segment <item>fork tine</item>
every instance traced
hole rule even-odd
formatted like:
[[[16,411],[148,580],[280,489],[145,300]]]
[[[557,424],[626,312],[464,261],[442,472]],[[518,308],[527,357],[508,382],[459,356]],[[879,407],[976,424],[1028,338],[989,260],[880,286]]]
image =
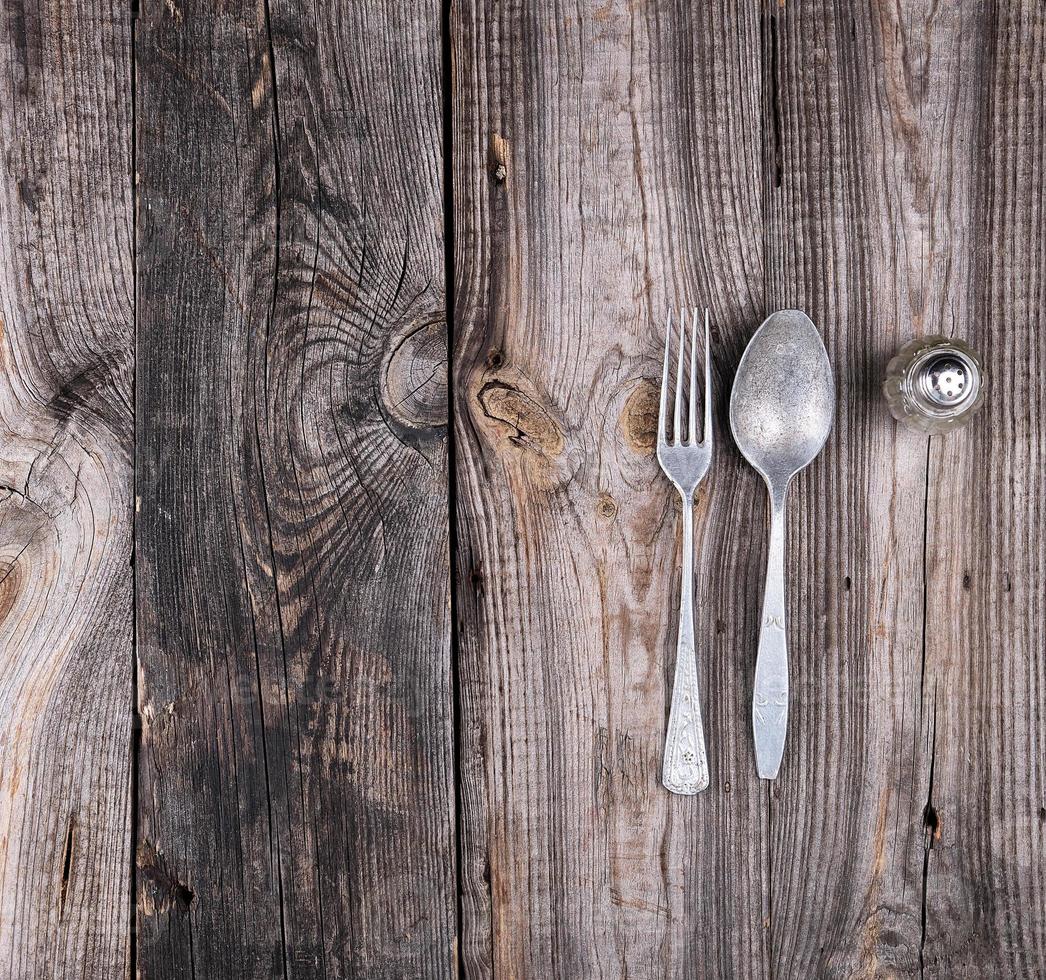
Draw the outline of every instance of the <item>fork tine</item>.
[[[679,349],[677,361],[677,369],[674,414],[674,427],[673,440],[676,445],[683,442],[681,435],[681,409],[683,385],[683,372],[686,334],[685,319],[685,311],[681,309],[679,325]]]
[[[711,371],[709,317],[709,311],[706,306],[705,311],[705,364],[703,445],[711,447],[712,441],[711,407],[712,403],[711,390]]]
[[[669,368],[671,337],[671,309],[668,314],[667,323],[663,371],[660,402],[658,428],[658,441],[667,442],[667,411]]]
[[[692,445],[697,444],[696,412],[697,395],[696,390],[696,356],[698,312],[695,307],[691,312],[689,388],[688,442]]]

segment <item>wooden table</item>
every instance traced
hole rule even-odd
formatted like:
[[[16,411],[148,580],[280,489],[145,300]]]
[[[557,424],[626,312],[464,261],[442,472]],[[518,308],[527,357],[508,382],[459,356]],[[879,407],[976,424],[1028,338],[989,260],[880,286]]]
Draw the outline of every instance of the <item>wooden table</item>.
[[[6,0],[0,21],[0,976],[12,978],[475,977],[1034,977],[1046,974],[1046,518],[1042,485],[1046,450],[1046,14],[1039,2],[704,3],[339,0]],[[838,380],[838,422],[789,503],[793,712],[781,778],[769,785],[754,775],[749,699],[765,548],[766,494],[729,439],[725,399],[744,343],[769,309],[802,307],[821,328]],[[681,558],[677,505],[652,455],[664,317],[680,301],[712,308],[717,453],[696,508],[697,626],[712,786],[697,798],[672,797],[658,785]],[[962,336],[984,355],[989,383],[985,412],[963,433],[929,439],[896,427],[877,391],[887,359],[912,335]]]

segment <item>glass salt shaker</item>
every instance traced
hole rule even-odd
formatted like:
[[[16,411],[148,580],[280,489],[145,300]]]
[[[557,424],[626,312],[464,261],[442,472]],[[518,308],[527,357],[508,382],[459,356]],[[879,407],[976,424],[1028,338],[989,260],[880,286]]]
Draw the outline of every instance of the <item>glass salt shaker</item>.
[[[889,363],[883,386],[883,391],[892,415],[908,427],[930,434],[943,434],[965,425],[984,402],[985,379],[979,356],[963,341],[936,336],[915,339],[904,345]]]

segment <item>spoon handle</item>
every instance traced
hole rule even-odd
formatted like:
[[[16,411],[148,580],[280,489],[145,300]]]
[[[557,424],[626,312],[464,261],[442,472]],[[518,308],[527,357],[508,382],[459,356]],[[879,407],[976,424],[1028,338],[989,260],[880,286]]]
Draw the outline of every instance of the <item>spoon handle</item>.
[[[765,779],[773,779],[777,777],[783,755],[788,715],[788,658],[785,601],[785,493],[771,493],[770,538],[759,644],[756,664],[753,697],[753,730],[758,776]]]
[[[663,785],[672,792],[683,795],[692,795],[708,787],[709,778],[700,702],[694,634],[693,607],[693,497],[683,493],[683,562],[679,628],[673,690],[665,748],[662,779]]]

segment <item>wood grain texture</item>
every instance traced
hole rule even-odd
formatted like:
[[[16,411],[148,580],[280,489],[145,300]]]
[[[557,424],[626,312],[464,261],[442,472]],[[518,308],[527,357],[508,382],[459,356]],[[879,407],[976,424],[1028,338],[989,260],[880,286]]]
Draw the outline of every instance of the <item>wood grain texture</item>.
[[[926,440],[894,425],[877,388],[889,356],[914,333],[940,332],[948,308],[964,309],[962,252],[948,238],[961,230],[969,199],[962,142],[972,118],[958,51],[962,41],[960,17],[927,4],[876,4],[861,10],[811,3],[768,12],[774,72],[769,81],[779,119],[778,169],[768,173],[768,291],[773,306],[803,307],[820,327],[836,370],[839,399],[835,429],[820,461],[797,480],[790,510],[792,702],[787,767],[772,792],[772,953],[775,972],[785,976],[910,976],[919,970],[922,921],[923,788],[921,777],[923,619]]]
[[[718,431],[715,465],[696,508],[697,628],[713,789],[695,798],[672,797],[660,787],[661,756],[674,655],[680,553],[678,502],[652,456],[665,315],[678,302],[709,303],[713,311],[718,418],[749,328],[762,314],[762,46],[758,11],[750,5],[584,4],[578,6],[460,3],[452,7],[455,243],[455,377],[462,768],[462,953],[468,976],[645,977],[677,976],[770,974],[766,943],[766,798],[751,765],[749,695],[759,589],[758,550],[730,517],[733,503],[763,500]]]
[[[417,977],[450,975],[454,961],[454,861],[446,428],[446,341],[442,231],[439,9],[433,6],[173,2],[144,4],[136,36],[139,183],[138,490],[139,709],[142,717],[137,849],[138,969],[143,977]]]
[[[785,975],[1034,976],[1043,971],[1042,828],[1043,756],[1036,748],[1042,715],[1033,692],[1042,684],[1041,645],[1035,642],[1040,602],[1013,600],[1014,582],[1033,580],[1042,555],[1036,500],[1013,493],[1038,467],[1041,360],[1026,324],[1041,295],[1041,180],[1042,72],[1042,19],[1018,5],[1002,13],[971,5],[882,4],[863,11],[808,4],[774,14],[775,79],[781,115],[781,180],[770,182],[769,293],[775,305],[802,305],[821,323],[839,370],[845,398],[824,468],[801,481],[792,551],[794,572],[810,582],[794,606],[799,702],[792,721],[796,780],[776,787],[772,822],[773,963]],[[885,360],[904,340],[919,333],[964,336],[987,354],[992,403],[973,430],[929,441],[895,428],[874,399]]]
[[[15,0],[0,10],[0,974],[11,979],[125,976],[130,944],[130,785],[132,621],[132,445],[133,313],[130,34],[125,6],[103,1]]]
[[[1046,16],[1040,4],[885,0],[683,4],[676,0],[323,4],[317,0],[8,0],[0,23],[0,977],[484,977],[1034,977],[1046,975],[1045,531],[1043,525],[1046,263]],[[726,425],[729,384],[750,334],[772,308],[801,306],[821,328],[839,383],[837,424],[822,456],[796,482],[789,510],[791,725],[781,778],[771,787],[754,777],[749,703],[766,551],[766,491],[735,450]],[[659,783],[674,653],[680,552],[678,503],[652,454],[666,311],[681,302],[712,308],[717,448],[695,509],[696,627],[712,786],[696,798],[671,797]],[[985,411],[967,431],[928,439],[895,426],[878,393],[887,360],[912,335],[960,335],[983,352],[989,384]],[[445,233],[453,235],[453,439],[449,441]]]
[[[1042,562],[1035,497],[1018,491],[999,514],[1002,486],[1030,487],[1039,466],[1039,363],[1028,317],[1041,295],[1041,16],[1018,4],[999,15],[972,5],[802,3],[713,13],[711,26],[659,4],[544,12],[463,4],[454,9],[458,435],[463,743],[463,950],[469,975],[778,975],[782,976],[1035,975],[1045,922],[1040,881],[1042,782],[1036,601],[1015,604],[1015,568],[1032,583]],[[765,535],[765,499],[757,478],[721,450],[698,515],[698,605],[713,609],[716,638],[705,658],[713,788],[685,811],[656,785],[670,632],[673,503],[628,420],[652,416],[659,322],[668,303],[694,291],[712,296],[720,374],[730,380],[743,344],[768,308],[802,306],[822,328],[840,382],[838,424],[822,459],[799,479],[789,513],[794,711],[784,771],[764,804],[751,782],[748,701]],[[974,433],[931,445],[890,421],[877,389],[888,358],[910,335],[963,335],[986,348],[1000,417],[986,445]],[[997,350],[982,339],[988,304],[1014,335]],[[989,262],[983,229],[993,228],[1010,250]],[[997,710],[1007,711],[998,742],[982,732]],[[1004,655],[992,654],[992,635],[1010,643]],[[972,567],[989,576],[977,593]]]
[[[976,186],[970,215],[958,235],[968,276],[966,309],[952,319],[950,332],[968,338],[984,356],[989,385],[983,414],[969,430],[931,442],[927,540],[928,576],[925,677],[920,742],[925,809],[925,929],[921,962],[926,977],[1043,976],[1046,972],[1046,730],[1044,641],[1046,550],[1043,522],[1044,429],[1046,358],[1040,321],[1046,306],[1044,200],[1046,125],[1046,16],[1041,5],[1013,3],[987,9],[963,22],[966,71],[972,71],[977,124],[965,135],[976,152]]]

